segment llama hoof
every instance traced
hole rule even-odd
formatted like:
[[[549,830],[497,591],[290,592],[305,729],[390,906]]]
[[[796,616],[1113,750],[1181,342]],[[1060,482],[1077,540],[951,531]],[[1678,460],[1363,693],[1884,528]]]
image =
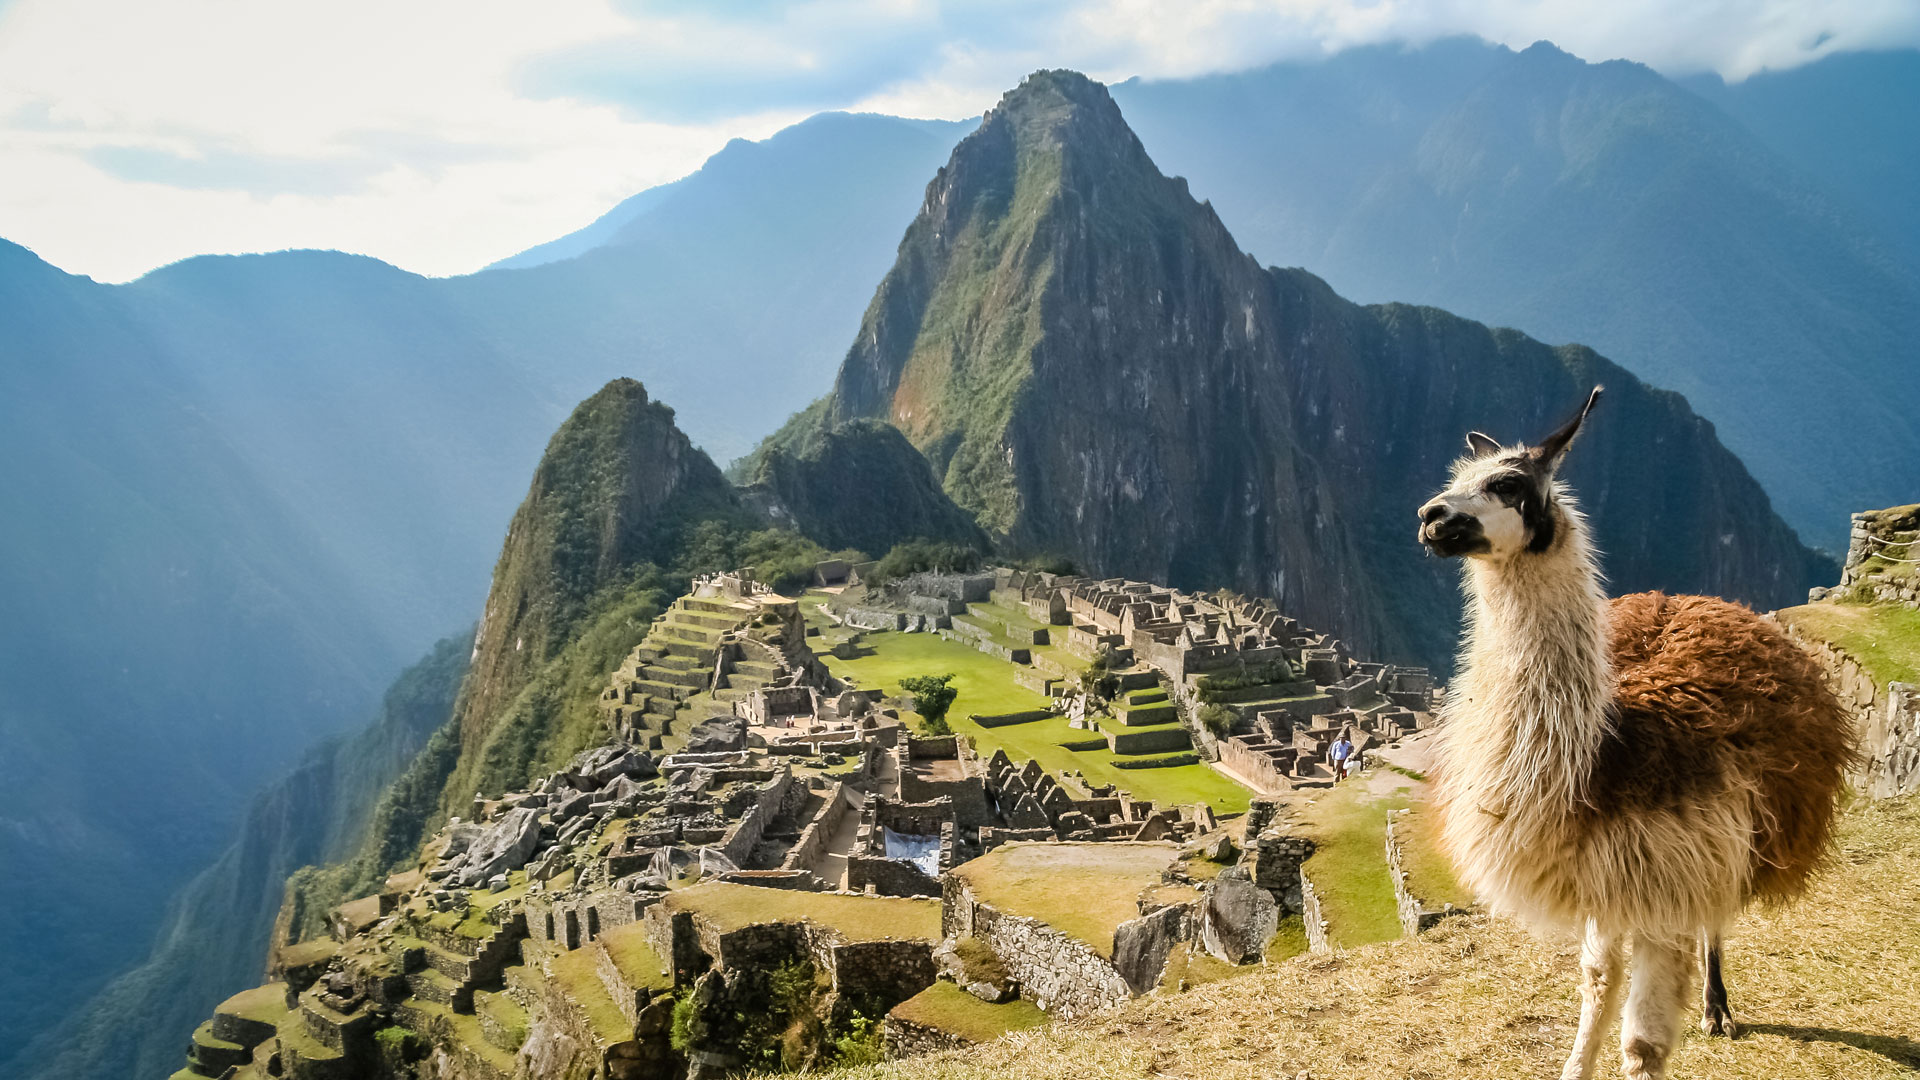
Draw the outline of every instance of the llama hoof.
[[[1701,1032],[1708,1036],[1717,1036],[1729,1038],[1738,1038],[1742,1029],[1728,1009],[1715,1007],[1704,1010],[1700,1024]]]

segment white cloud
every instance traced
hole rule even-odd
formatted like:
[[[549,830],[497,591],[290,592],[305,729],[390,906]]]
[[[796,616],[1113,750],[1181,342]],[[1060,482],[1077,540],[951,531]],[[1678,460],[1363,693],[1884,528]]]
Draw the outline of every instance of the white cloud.
[[[685,174],[732,136],[761,137],[815,109],[846,107],[955,118],[978,113],[1034,67],[1071,66],[1105,79],[1194,75],[1331,52],[1346,46],[1470,33],[1519,48],[1543,37],[1588,60],[1626,56],[1675,74],[1712,69],[1735,79],[1839,50],[1920,44],[1920,7],[1911,0],[1689,0],[993,0],[963,4],[921,0],[820,0],[721,5],[679,0],[548,0],[340,0],[317,6],[270,0],[19,0],[0,8],[0,229],[62,267],[117,281],[189,254],[320,246],[371,254],[424,273],[459,273],[580,226],[632,191]]]

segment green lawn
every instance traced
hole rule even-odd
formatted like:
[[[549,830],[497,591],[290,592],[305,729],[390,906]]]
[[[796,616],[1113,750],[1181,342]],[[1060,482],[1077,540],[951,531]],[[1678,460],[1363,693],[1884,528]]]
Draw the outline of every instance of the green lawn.
[[[967,718],[972,714],[994,715],[1049,707],[1051,699],[1012,682],[1018,667],[959,642],[950,641],[932,633],[868,633],[863,639],[861,655],[850,661],[822,656],[833,673],[861,685],[897,696],[899,678],[925,674],[955,674],[953,685],[959,693],[948,715],[954,732],[971,737],[983,757],[1000,748],[1018,762],[1031,758],[1053,773],[1077,768],[1092,784],[1114,784],[1140,798],[1167,805],[1207,802],[1217,814],[1245,812],[1252,793],[1203,763],[1166,768],[1125,770],[1112,765],[1117,756],[1108,750],[1068,751],[1060,743],[1093,738],[1097,733],[1071,728],[1063,717],[987,729]]]
[[[1434,822],[1423,806],[1416,803],[1409,811],[1396,817],[1395,830],[1401,844],[1403,866],[1406,871],[1409,891],[1431,908],[1440,908],[1450,903],[1459,908],[1471,907],[1473,899],[1469,891],[1459,883],[1450,861],[1442,852],[1434,835]]]
[[[1317,849],[1302,867],[1319,893],[1330,940],[1338,946],[1350,948],[1403,936],[1385,856],[1384,830],[1387,813],[1408,806],[1404,792],[1386,798],[1369,795],[1364,779],[1340,784],[1304,809],[1303,816]]]
[[[915,939],[940,940],[940,901],[932,900],[803,892],[723,882],[705,882],[670,893],[664,901],[670,910],[690,910],[702,915],[723,931],[760,923],[805,920],[832,928],[851,940]]]
[[[1137,899],[1142,892],[1157,885],[1179,851],[1172,843],[1017,843],[1005,845],[952,871],[967,883],[977,899],[1007,913],[1035,918],[1095,949],[1101,956],[1112,956],[1113,934],[1120,923],[1139,917]],[[1199,895],[1192,888],[1184,888],[1188,897]]]
[[[1895,605],[1825,602],[1780,610],[1779,618],[1811,636],[1833,643],[1855,658],[1882,687],[1889,682],[1920,683],[1920,610]]]
[[[1047,1016],[1029,1001],[1019,1000],[1002,1004],[994,1004],[981,1000],[953,983],[942,980],[894,1008],[893,1015],[913,1023],[947,1032],[972,1042],[986,1042],[1013,1031],[1023,1030],[1045,1022]]]

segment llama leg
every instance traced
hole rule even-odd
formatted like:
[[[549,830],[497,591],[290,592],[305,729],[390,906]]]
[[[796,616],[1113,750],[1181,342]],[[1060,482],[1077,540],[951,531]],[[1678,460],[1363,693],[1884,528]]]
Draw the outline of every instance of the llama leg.
[[[1621,1000],[1623,954],[1618,937],[1601,933],[1590,919],[1587,926],[1581,957],[1581,988],[1582,1004],[1579,1027],[1572,1052],[1563,1070],[1562,1080],[1588,1080],[1592,1076],[1604,1041],[1618,1014]]]
[[[1632,952],[1632,975],[1621,1035],[1623,1069],[1628,1080],[1661,1080],[1666,1074],[1668,1062],[1679,1040],[1681,1020],[1691,979],[1695,947],[1692,941],[1648,940],[1637,935]]]
[[[1721,952],[1721,938],[1718,932],[1710,931],[1703,934],[1701,940],[1704,973],[1701,1029],[1704,1034],[1736,1038],[1740,1033],[1740,1029],[1731,1012],[1722,975]]]

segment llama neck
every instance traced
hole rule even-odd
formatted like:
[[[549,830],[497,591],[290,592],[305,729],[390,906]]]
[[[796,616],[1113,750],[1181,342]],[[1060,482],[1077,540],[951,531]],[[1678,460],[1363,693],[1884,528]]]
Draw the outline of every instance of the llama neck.
[[[1602,581],[1578,511],[1566,506],[1554,546],[1544,553],[1525,553],[1499,562],[1469,560],[1466,573],[1471,597],[1461,686],[1467,696],[1457,717],[1472,729],[1471,739],[1488,754],[1489,781],[1509,798],[1582,798],[1607,724],[1612,681],[1607,652],[1606,600]]]

